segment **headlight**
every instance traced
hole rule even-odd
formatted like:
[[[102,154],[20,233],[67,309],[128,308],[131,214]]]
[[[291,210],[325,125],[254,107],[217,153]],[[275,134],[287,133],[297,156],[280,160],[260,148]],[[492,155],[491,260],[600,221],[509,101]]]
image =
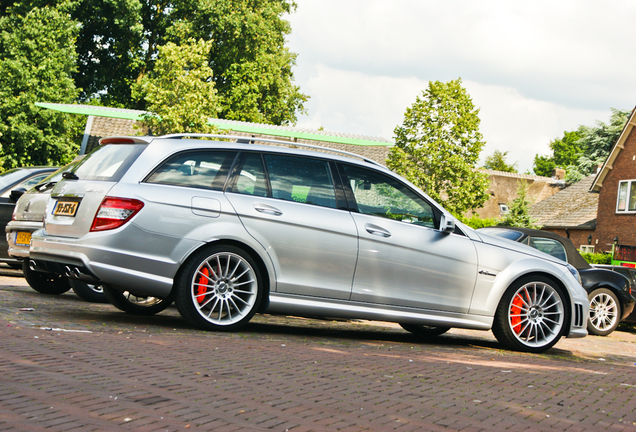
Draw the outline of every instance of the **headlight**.
[[[567,267],[570,272],[578,282],[581,286],[582,285],[582,281],[579,273],[576,268],[574,268],[571,264],[567,264]]]

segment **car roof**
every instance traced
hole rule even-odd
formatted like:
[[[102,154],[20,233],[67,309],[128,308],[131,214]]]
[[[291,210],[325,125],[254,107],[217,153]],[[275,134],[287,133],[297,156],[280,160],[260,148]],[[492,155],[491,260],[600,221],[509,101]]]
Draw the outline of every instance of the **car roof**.
[[[528,228],[518,227],[496,226],[486,227],[483,228],[494,229],[509,230],[519,232],[525,235],[518,240],[522,240],[528,237],[542,237],[556,240],[563,244],[566,251],[566,255],[568,258],[568,263],[575,267],[577,269],[587,269],[591,267],[580,254],[570,239],[559,235],[552,232]]]

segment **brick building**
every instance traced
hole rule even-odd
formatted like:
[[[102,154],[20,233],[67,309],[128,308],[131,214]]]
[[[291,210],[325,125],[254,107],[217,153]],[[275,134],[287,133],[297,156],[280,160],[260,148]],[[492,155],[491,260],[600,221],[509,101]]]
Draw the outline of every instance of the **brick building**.
[[[594,243],[602,250],[611,250],[613,243],[623,246],[626,252],[630,249],[636,250],[636,128],[635,108],[631,114],[620,136],[591,186],[590,191],[598,193],[598,210],[596,228],[594,235]],[[632,257],[624,261],[636,262],[636,253]]]

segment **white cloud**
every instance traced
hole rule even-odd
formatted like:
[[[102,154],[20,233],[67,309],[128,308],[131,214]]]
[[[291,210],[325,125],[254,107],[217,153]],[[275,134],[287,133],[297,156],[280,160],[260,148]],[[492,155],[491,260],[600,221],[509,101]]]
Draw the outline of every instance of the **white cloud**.
[[[548,153],[548,143],[566,131],[599,120],[608,121],[611,107],[629,110],[636,102],[636,56],[631,55],[632,17],[636,12],[636,2],[588,0],[537,0],[530,2],[455,0],[440,1],[422,0],[297,0],[298,10],[289,17],[293,30],[288,42],[291,50],[299,54],[296,81],[312,98],[307,106],[310,115],[301,117],[299,125],[322,126],[326,129],[392,138],[394,127],[401,123],[404,111],[431,80],[446,81],[460,77],[481,112],[481,130],[488,143],[483,155],[491,154],[495,149],[509,152],[510,161],[517,161],[521,170],[530,169],[535,153]]]
[[[336,70],[318,64],[314,72],[306,81],[302,89],[310,94],[319,94],[319,98],[312,99],[308,105],[310,116],[301,117],[298,126],[312,128],[324,127],[329,130],[377,136],[392,139],[394,128],[402,123],[404,112],[427,87],[428,81],[412,77],[402,78],[375,76],[367,76],[359,72]],[[548,143],[553,139],[562,135],[563,131],[576,129],[580,124],[591,124],[597,119],[607,120],[610,112],[566,108],[549,102],[525,98],[512,88],[463,81],[464,85],[471,96],[476,107],[480,109],[481,131],[487,144],[482,153],[482,159],[497,150],[509,152],[508,162],[517,162],[521,172],[531,168],[535,154],[545,154],[549,152]]]

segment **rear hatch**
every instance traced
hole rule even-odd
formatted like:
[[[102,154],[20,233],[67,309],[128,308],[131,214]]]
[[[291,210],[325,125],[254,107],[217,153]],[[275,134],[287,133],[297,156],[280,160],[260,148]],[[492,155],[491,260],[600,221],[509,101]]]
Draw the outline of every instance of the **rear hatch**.
[[[51,198],[48,203],[45,221],[46,232],[50,235],[75,238],[83,236],[90,231],[96,214],[109,191],[122,177],[145,148],[147,144],[139,139],[112,139],[102,140],[102,145],[86,157],[73,169],[64,173],[64,178],[56,184],[51,193]]]

